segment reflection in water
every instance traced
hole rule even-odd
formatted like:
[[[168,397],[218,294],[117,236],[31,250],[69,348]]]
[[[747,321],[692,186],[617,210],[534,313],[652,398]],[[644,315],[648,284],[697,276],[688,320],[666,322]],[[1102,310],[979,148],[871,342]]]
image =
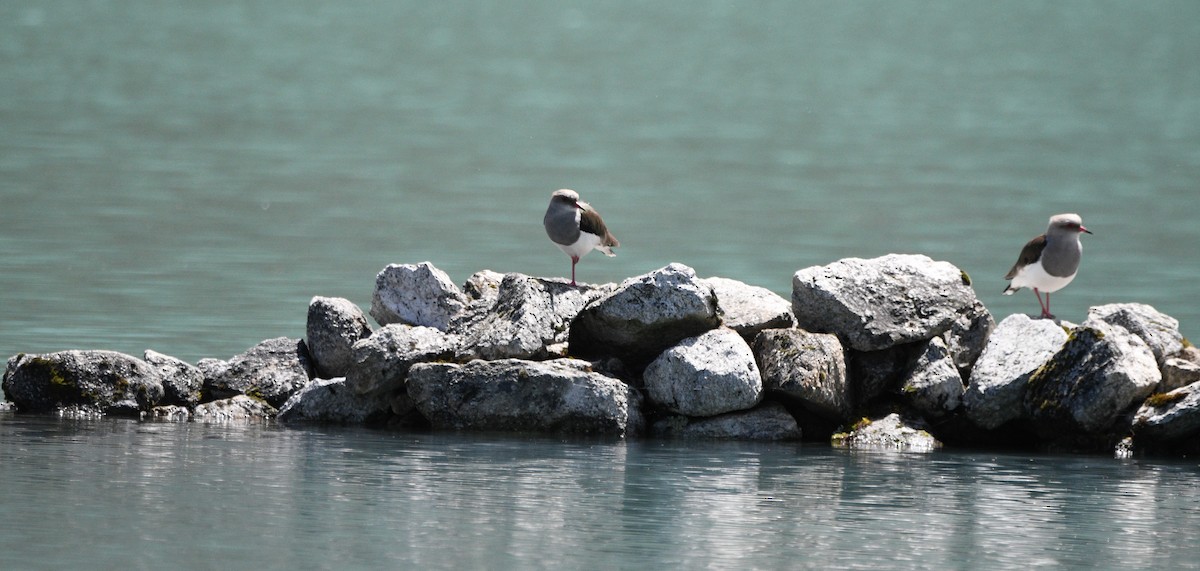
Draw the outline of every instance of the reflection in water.
[[[246,566],[299,567],[414,565],[421,568],[638,567],[849,567],[952,568],[967,565],[1173,567],[1189,564],[1200,543],[1196,465],[1079,457],[1048,457],[940,452],[932,454],[856,453],[812,445],[586,441],[445,434],[402,434],[351,429],[290,429],[183,424],[142,424],[124,420],[73,421],[10,415],[0,418],[0,550],[14,566],[32,566],[50,556],[56,566],[121,563],[150,568],[173,561],[233,558]]]

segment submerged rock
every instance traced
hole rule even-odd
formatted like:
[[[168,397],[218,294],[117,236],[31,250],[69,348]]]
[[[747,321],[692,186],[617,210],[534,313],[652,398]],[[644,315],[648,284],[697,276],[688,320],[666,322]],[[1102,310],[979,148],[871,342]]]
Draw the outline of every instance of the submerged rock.
[[[306,328],[306,344],[313,359],[316,375],[327,379],[345,376],[354,361],[352,347],[357,341],[370,335],[372,330],[365,316],[357,305],[347,299],[316,296],[311,300],[308,309]]]
[[[1138,337],[1147,344],[1153,353],[1157,362],[1162,365],[1168,357],[1183,349],[1183,337],[1178,328],[1178,320],[1160,312],[1150,305],[1135,303],[1122,303],[1091,307],[1083,324],[1087,326],[1102,322],[1121,327]]]
[[[176,358],[147,349],[144,353],[144,361],[157,370],[164,389],[164,396],[161,405],[176,405],[193,408],[199,403],[204,381],[204,374],[199,368]]]
[[[304,386],[313,375],[308,353],[304,341],[297,339],[280,337],[263,341],[231,359],[215,378],[210,379],[206,377],[205,396],[208,400],[227,398],[241,393],[264,400],[273,407],[281,406],[292,394]]]
[[[931,452],[943,445],[919,424],[907,421],[898,414],[892,413],[880,419],[860,421],[849,433],[834,434],[832,444],[836,447],[867,450],[894,450],[914,452]]]
[[[9,359],[2,383],[3,392],[22,412],[47,412],[59,409],[74,409],[91,411],[95,413],[137,417],[150,410],[163,399],[165,392],[158,371],[143,360],[117,352],[94,350],[72,350],[45,354],[20,354]]]
[[[196,422],[209,423],[235,423],[262,422],[270,420],[275,417],[277,410],[265,401],[245,395],[237,395],[230,398],[218,400],[198,405],[193,412],[192,420]]]
[[[739,411],[701,419],[691,419],[681,416],[669,418],[655,424],[654,431],[656,435],[683,438],[769,441],[799,440],[803,434],[795,419],[781,404],[769,402],[750,410]]]
[[[765,288],[749,285],[737,280],[718,277],[713,277],[700,280],[710,286],[715,296],[723,325],[737,332],[749,342],[762,330],[794,327],[796,323],[789,301]]]
[[[752,408],[762,400],[762,380],[752,352],[743,338],[732,330],[722,327],[682,341],[677,345],[665,351],[646,368],[643,375],[648,397],[655,403],[672,412],[693,417],[709,416]]]
[[[421,362],[448,359],[453,355],[456,339],[435,328],[400,324],[390,324],[379,329],[370,336],[355,343],[353,350],[354,364],[349,368],[346,378],[346,386],[357,394],[378,393],[391,393],[401,389],[410,368],[415,364]]]
[[[464,365],[445,363],[420,363],[411,368],[407,381],[408,394],[417,410],[436,428],[630,436],[642,432],[641,396],[619,380],[591,371],[588,362],[571,359],[559,359],[541,362],[506,359],[495,361],[473,361]]]
[[[811,333],[800,329],[769,329],[763,331],[754,339],[753,350],[762,377],[764,389],[802,406],[813,413],[833,421],[844,421],[849,419],[854,406],[843,347],[835,335]]]
[[[376,395],[370,396],[358,394],[347,386],[344,377],[335,379],[314,379],[293,395],[288,400],[279,410],[278,419],[284,422],[312,421],[319,422],[364,424],[387,416],[391,409],[391,397]]]
[[[381,325],[396,323],[432,327],[445,331],[454,317],[465,308],[467,300],[464,295],[450,279],[448,275],[428,262],[417,264],[390,264],[377,274],[370,315]]]
[[[935,337],[928,342],[924,351],[919,355],[901,389],[904,399],[918,411],[932,419],[944,416],[958,409],[964,392],[964,385],[949,349],[941,337]]]
[[[850,347],[859,351],[877,351],[904,344],[928,340],[949,330],[963,314],[973,311],[977,300],[966,274],[948,262],[936,262],[926,256],[892,254],[874,259],[847,258],[826,266],[812,267],[797,271],[793,277],[793,310],[799,327],[810,331],[836,334]]]
[[[984,351],[976,363],[963,397],[964,415],[979,427],[991,430],[1024,415],[1023,397],[1029,377],[1059,351],[1068,338],[1067,332],[1053,321],[1040,319],[1035,320],[1024,314],[1014,314],[1004,319],[993,332]]]

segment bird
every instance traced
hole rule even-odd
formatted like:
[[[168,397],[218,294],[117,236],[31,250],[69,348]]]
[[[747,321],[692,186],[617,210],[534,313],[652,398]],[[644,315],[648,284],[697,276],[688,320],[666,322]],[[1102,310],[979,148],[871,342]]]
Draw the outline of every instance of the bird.
[[[1031,288],[1038,298],[1042,318],[1055,319],[1050,312],[1050,293],[1058,291],[1070,283],[1076,277],[1082,254],[1081,233],[1093,234],[1083,225],[1080,215],[1072,213],[1052,215],[1045,233],[1030,240],[1022,249],[1016,263],[1004,277],[1011,282],[1002,293],[1009,296],[1021,288]],[[1044,291],[1045,295],[1044,304],[1041,295]]]
[[[575,268],[580,259],[593,249],[598,250],[610,257],[616,256],[612,249],[619,246],[619,242],[607,228],[599,213],[587,203],[580,201],[579,193],[570,189],[559,189],[552,193],[550,203],[543,219],[545,229],[552,242],[571,258],[571,286],[577,286]]]

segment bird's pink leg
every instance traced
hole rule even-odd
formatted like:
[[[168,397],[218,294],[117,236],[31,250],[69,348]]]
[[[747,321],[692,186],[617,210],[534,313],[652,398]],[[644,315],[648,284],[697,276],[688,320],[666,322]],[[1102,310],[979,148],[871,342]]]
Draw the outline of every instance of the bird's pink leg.
[[[1049,293],[1046,293],[1045,303],[1043,303],[1042,296],[1037,288],[1033,288],[1033,290],[1038,299],[1042,318],[1051,318],[1055,317],[1049,312]]]
[[[576,287],[576,278],[575,271],[576,265],[579,260],[579,256],[571,256],[572,264],[572,276],[571,285]]]

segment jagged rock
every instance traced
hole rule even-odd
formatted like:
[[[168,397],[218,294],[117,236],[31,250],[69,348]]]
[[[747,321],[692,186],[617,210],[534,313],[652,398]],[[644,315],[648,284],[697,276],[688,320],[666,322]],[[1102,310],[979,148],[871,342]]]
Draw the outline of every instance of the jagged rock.
[[[297,339],[280,337],[263,341],[239,355],[229,360],[225,369],[213,379],[206,377],[204,391],[206,400],[215,400],[243,394],[264,400],[273,407],[281,406],[292,394],[304,386],[313,375],[308,353],[304,341]]]
[[[185,422],[191,419],[191,411],[188,407],[177,405],[154,406],[148,416],[152,420],[171,422]]]
[[[498,297],[500,285],[506,274],[484,269],[471,275],[464,284],[462,290],[470,305],[477,305],[477,302],[490,300],[493,304]],[[490,304],[485,303],[483,306],[484,310],[490,309]]]
[[[1150,348],[1160,366],[1165,362],[1166,358],[1183,349],[1183,337],[1178,328],[1179,324],[1176,319],[1160,312],[1150,305],[1135,303],[1123,303],[1096,306],[1089,309],[1087,318],[1082,325],[1088,326],[1100,321],[1122,327],[1143,340]]]
[[[737,332],[748,341],[752,341],[759,332],[766,329],[789,328],[795,326],[795,318],[792,314],[791,305],[789,301],[765,288],[749,285],[737,280],[718,277],[711,277],[700,280],[711,287],[715,296],[723,325]]]
[[[9,359],[2,383],[3,390],[8,399],[14,402],[21,412],[47,412],[59,409],[75,408],[102,414],[136,416],[148,411],[163,399],[164,393],[161,379],[156,369],[142,360],[117,352],[93,350],[73,350],[44,354],[19,354]]]
[[[994,318],[978,298],[973,305],[962,313],[942,336],[953,358],[954,364],[958,368],[961,378],[968,379],[976,362],[986,346],[989,338],[996,326]]]
[[[147,349],[144,353],[144,361],[156,369],[162,382],[164,390],[164,395],[161,405],[179,405],[189,408],[193,408],[199,403],[204,380],[204,374],[200,369],[179,359]]]
[[[465,308],[467,299],[445,273],[428,262],[417,264],[390,264],[377,274],[370,315],[381,325],[396,323],[432,327],[445,331],[454,317]]]
[[[1133,429],[1137,440],[1145,439],[1170,441],[1193,437],[1200,433],[1200,382],[1164,393],[1154,394],[1143,403],[1134,416]]]
[[[862,420],[848,433],[838,433],[833,436],[832,444],[837,447],[872,450],[899,450],[915,452],[929,452],[941,447],[943,445],[919,424],[907,421],[898,414],[894,413],[877,420]]]
[[[497,361],[473,361],[464,365],[444,363],[421,363],[413,366],[409,373],[407,385],[409,395],[418,411],[436,428],[594,434],[625,436],[634,435],[642,431],[641,398],[637,392],[619,380],[589,371],[590,365],[584,361],[561,359],[541,362],[506,359]]]
[[[225,373],[229,366],[228,362],[223,360],[212,358],[204,358],[197,361],[196,366],[202,374],[204,381],[203,386],[209,386]]]
[[[345,376],[348,369],[354,362],[352,348],[357,341],[370,335],[372,330],[365,316],[357,305],[347,299],[315,296],[309,303],[306,326],[306,344],[313,359],[317,376],[328,379]]]
[[[793,277],[793,310],[799,327],[810,331],[836,334],[850,347],[859,351],[877,351],[898,345],[928,340],[945,332],[965,313],[971,312],[977,300],[966,274],[949,262],[936,262],[926,256],[890,254],[876,259],[847,258],[826,266],[812,267],[797,271]]]
[[[753,353],[743,338],[731,329],[720,328],[706,332],[696,337],[684,339],[677,345],[665,351],[644,370],[643,377],[650,400],[672,412],[693,417],[709,416],[752,408],[762,400],[762,381]]]
[[[453,356],[456,338],[432,327],[393,324],[382,327],[370,336],[355,343],[353,347],[354,364],[350,367],[346,379],[346,386],[358,394],[376,393],[389,394],[401,388],[411,366],[419,362],[448,359]]]
[[[1025,411],[1039,434],[1052,441],[1069,441],[1075,438],[1103,437],[1125,410],[1146,398],[1160,382],[1161,375],[1151,350],[1141,338],[1120,327],[1094,321],[1092,325],[1075,327],[1064,345],[1049,361],[1030,376],[1024,399]]]
[[[1163,378],[1157,392],[1168,392],[1200,381],[1200,364],[1186,359],[1172,357],[1165,360],[1162,369]]]
[[[1053,321],[1041,319],[1035,320],[1024,314],[1013,314],[1003,320],[990,336],[987,346],[976,363],[963,398],[963,408],[968,419],[981,428],[994,429],[1024,415],[1023,398],[1029,377],[1059,351],[1068,338],[1067,332]]]
[[[942,338],[936,337],[927,342],[925,349],[918,357],[901,389],[904,399],[918,411],[930,418],[940,418],[959,408],[964,390],[964,385],[949,349]]]
[[[198,405],[192,415],[192,420],[196,422],[209,423],[225,423],[262,422],[270,420],[277,414],[277,410],[267,402],[244,394],[240,394],[230,398],[218,400]]]
[[[925,343],[910,343],[876,351],[858,351],[851,349],[846,350],[847,367],[851,383],[850,394],[855,398],[855,407],[860,407],[868,404],[881,396],[895,394],[904,380],[907,368],[924,348]]]
[[[654,431],[658,436],[704,439],[722,439],[772,441],[799,440],[802,435],[801,430],[793,416],[780,404],[769,402],[750,410],[734,412],[706,418],[695,419],[679,416],[666,419],[655,424]]]
[[[536,278],[516,273],[506,274],[497,288],[495,297],[482,297],[479,302],[489,307],[484,311],[469,310],[463,314],[471,317],[464,321],[455,320],[448,329],[460,337],[456,359],[462,361],[478,358],[492,360],[507,358],[533,359],[538,360],[562,355],[551,352],[563,350],[568,339],[570,324],[586,304],[612,291],[612,286],[573,286],[564,281]]]
[[[288,400],[279,410],[278,419],[285,422],[311,421],[337,423],[360,424],[388,416],[391,408],[391,398],[385,395],[360,395],[348,387],[344,378],[314,379],[293,395]]]
[[[618,357],[635,368],[643,365],[682,339],[697,335],[718,326],[720,322],[712,287],[697,278],[693,269],[680,264],[672,264],[651,273],[627,279],[614,292],[591,303],[579,314],[570,329],[569,343],[572,354],[591,357]]]
[[[837,337],[831,334],[817,334],[798,329],[767,329],[758,334],[753,343],[753,352],[762,377],[764,389],[776,393],[818,415],[834,421],[843,421],[849,419],[854,406],[843,347]]]

